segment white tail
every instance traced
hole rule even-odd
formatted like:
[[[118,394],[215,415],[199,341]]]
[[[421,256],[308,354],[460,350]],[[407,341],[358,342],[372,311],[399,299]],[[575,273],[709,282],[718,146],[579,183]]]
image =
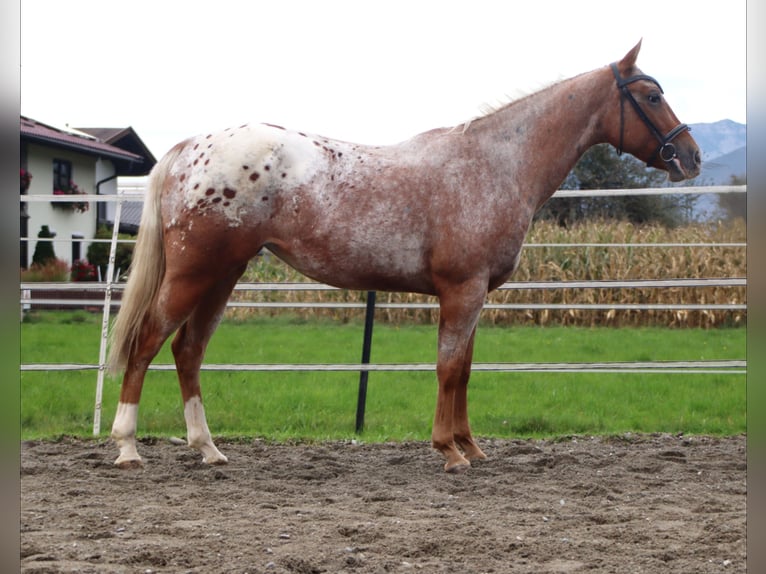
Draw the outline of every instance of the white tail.
[[[130,267],[128,281],[122,298],[120,310],[112,327],[110,335],[108,366],[110,373],[117,374],[125,369],[129,356],[135,345],[145,320],[158,292],[165,270],[165,258],[161,217],[161,193],[170,167],[177,157],[182,146],[178,145],[166,154],[153,169],[149,178],[137,240]]]

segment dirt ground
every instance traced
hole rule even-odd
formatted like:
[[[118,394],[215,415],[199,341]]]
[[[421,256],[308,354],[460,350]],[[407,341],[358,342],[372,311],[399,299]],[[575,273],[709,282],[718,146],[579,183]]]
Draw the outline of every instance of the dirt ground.
[[[642,572],[651,573],[740,573],[746,570],[746,437],[719,438],[629,435],[617,438],[569,438],[557,441],[487,440],[479,442],[489,457],[461,475],[444,474],[440,458],[426,443],[382,444],[331,443],[286,445],[255,441],[218,443],[231,462],[223,467],[206,467],[196,452],[165,440],[143,440],[139,450],[146,463],[142,470],[122,471],[111,466],[117,450],[110,442],[71,440],[21,443],[21,563],[23,572],[252,573],[506,573]]]

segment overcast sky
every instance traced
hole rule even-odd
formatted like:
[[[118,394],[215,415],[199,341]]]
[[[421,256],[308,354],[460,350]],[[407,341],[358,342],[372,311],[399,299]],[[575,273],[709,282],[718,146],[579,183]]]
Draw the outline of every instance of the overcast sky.
[[[746,74],[745,0],[645,0],[639,3],[610,0],[202,0],[25,0],[21,4],[21,114],[52,125],[79,127],[132,127],[159,159],[174,143],[195,134],[253,121],[265,121],[341,139],[373,144],[394,143],[431,128],[454,125],[480,114],[483,104],[495,104],[619,59],[643,37],[639,67],[659,80],[673,109],[684,123],[697,123],[731,119],[745,124]]]

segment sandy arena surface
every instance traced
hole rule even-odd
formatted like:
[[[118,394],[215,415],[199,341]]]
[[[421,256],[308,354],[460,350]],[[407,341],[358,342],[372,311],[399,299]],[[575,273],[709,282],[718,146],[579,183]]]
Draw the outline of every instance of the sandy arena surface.
[[[138,446],[146,464],[141,470],[121,471],[112,466],[117,450],[109,441],[73,440],[23,442],[21,446],[21,563],[23,572],[228,573],[517,573],[743,573],[746,567],[746,437],[723,438],[627,435],[619,438],[569,438],[556,441],[518,440],[480,440],[488,458],[461,475],[444,474],[440,457],[427,443],[381,444],[324,443],[284,445],[261,441],[217,442],[231,462],[222,468],[205,466],[197,452],[166,440],[146,439]]]

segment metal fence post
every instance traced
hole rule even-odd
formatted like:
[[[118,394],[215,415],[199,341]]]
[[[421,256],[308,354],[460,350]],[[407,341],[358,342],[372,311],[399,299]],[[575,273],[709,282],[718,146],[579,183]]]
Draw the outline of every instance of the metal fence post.
[[[119,227],[123,202],[120,198],[116,204],[113,226],[113,230],[107,267],[101,333],[95,403],[94,407],[93,436],[99,436],[100,430],[104,378],[106,373],[106,359],[109,331],[109,326],[113,281],[118,280],[114,275],[115,260],[118,241]],[[117,196],[124,198],[122,191],[118,189]]]
[[[362,356],[361,363],[367,366],[370,362],[370,357],[373,325],[374,321],[376,295],[376,291],[368,291],[366,301],[365,323],[364,330]],[[368,378],[369,370],[361,370],[360,373],[356,418],[356,433],[361,433],[364,427],[364,421]]]

